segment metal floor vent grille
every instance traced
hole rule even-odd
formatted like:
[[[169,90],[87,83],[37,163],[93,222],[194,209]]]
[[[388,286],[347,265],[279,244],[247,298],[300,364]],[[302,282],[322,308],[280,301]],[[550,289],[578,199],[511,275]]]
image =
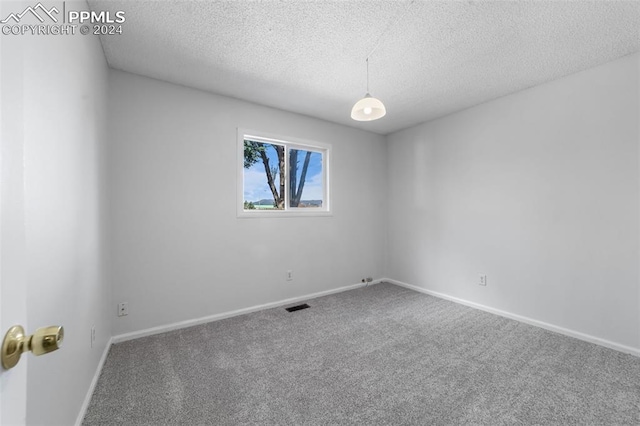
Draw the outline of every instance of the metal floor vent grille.
[[[292,312],[304,309],[310,308],[311,307],[307,304],[303,304],[299,305],[287,308],[285,309],[289,312]]]

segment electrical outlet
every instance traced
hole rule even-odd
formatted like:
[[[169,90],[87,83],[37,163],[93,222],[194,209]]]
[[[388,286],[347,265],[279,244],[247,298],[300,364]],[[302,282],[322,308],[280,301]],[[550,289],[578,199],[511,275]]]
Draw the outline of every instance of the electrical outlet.
[[[118,315],[119,317],[128,315],[128,302],[122,302],[118,304]]]
[[[293,279],[293,271],[291,270],[287,270],[286,273],[286,280],[288,281],[292,281]]]
[[[91,328],[91,347],[92,349],[95,342],[96,334],[95,326],[94,324]]]
[[[481,286],[486,286],[487,284],[487,275],[479,275],[479,279],[478,284]]]

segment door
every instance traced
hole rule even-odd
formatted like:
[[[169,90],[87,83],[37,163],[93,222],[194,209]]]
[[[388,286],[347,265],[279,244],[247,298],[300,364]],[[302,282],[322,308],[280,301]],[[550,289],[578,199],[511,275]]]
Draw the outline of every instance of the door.
[[[28,331],[26,304],[27,297],[25,267],[25,252],[24,167],[23,111],[22,106],[23,98],[22,55],[20,38],[0,36],[0,277],[0,340],[12,325],[22,325]],[[0,370],[0,425],[24,425],[26,417],[27,373],[28,356],[22,356],[18,365],[10,370]],[[6,16],[12,3],[0,1],[0,16]]]

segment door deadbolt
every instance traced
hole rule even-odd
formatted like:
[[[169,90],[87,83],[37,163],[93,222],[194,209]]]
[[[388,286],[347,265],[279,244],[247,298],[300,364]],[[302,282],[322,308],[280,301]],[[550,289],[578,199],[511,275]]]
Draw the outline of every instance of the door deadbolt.
[[[37,329],[34,334],[30,336],[26,336],[22,326],[14,326],[9,329],[4,338],[2,345],[1,359],[3,368],[8,370],[16,365],[19,361],[22,353],[30,351],[37,356],[45,354],[59,349],[64,339],[64,330],[62,326],[51,326]]]

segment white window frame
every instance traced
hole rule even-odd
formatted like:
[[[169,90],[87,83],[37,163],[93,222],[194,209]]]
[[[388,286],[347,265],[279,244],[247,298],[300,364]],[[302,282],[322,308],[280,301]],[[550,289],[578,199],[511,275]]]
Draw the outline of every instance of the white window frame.
[[[243,218],[290,217],[307,217],[332,216],[330,198],[331,194],[330,187],[331,145],[329,144],[255,131],[242,128],[237,128],[237,217]],[[279,210],[244,210],[244,142],[246,138],[258,142],[278,144],[285,146],[285,170],[281,171],[285,176],[285,210]],[[323,206],[319,208],[298,208],[289,206],[289,172],[288,168],[289,152],[290,148],[321,152],[323,156]]]

